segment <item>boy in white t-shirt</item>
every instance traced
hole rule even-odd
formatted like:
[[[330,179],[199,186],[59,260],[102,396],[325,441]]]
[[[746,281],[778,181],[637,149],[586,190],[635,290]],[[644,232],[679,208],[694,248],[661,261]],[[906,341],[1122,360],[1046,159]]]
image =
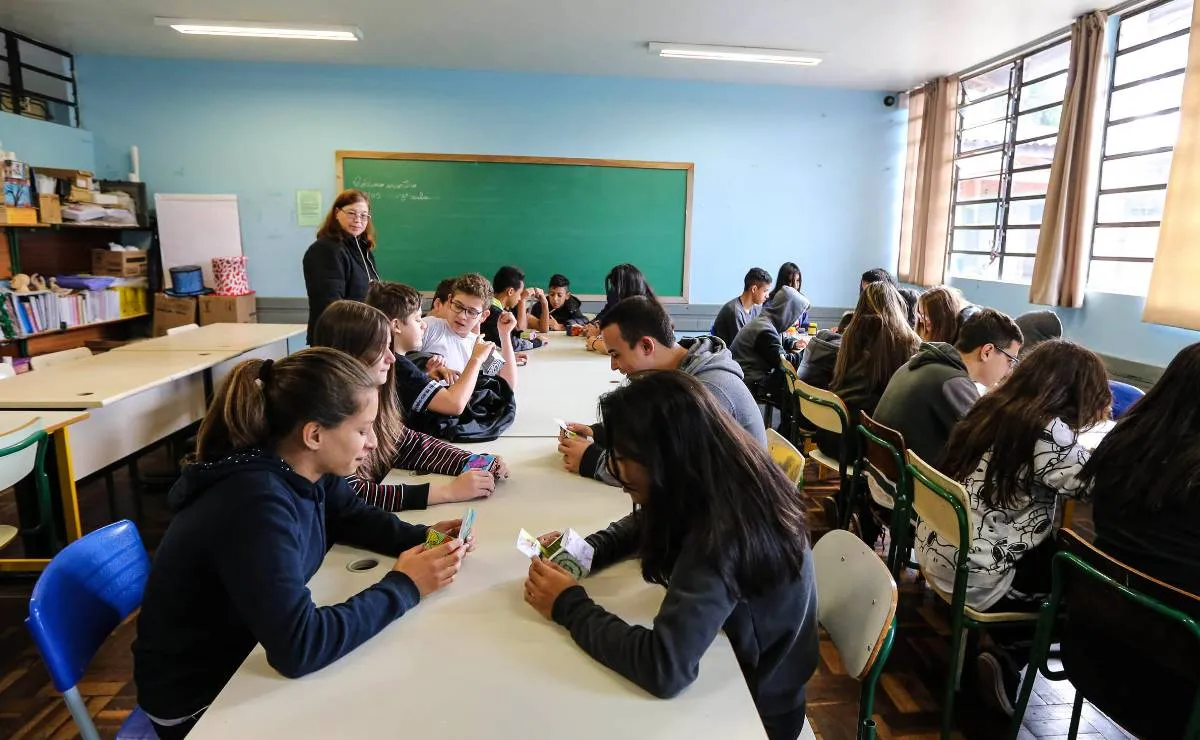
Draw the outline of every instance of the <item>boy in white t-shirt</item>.
[[[491,283],[479,273],[468,273],[457,279],[448,302],[439,308],[439,314],[425,317],[426,330],[420,352],[442,356],[445,366],[458,373],[464,370],[472,354],[474,342],[467,342],[479,325],[488,315],[488,307],[492,298]],[[517,363],[511,339],[511,330],[515,327],[516,319],[508,312],[504,312],[500,317],[500,367],[497,373],[515,391],[517,387]]]

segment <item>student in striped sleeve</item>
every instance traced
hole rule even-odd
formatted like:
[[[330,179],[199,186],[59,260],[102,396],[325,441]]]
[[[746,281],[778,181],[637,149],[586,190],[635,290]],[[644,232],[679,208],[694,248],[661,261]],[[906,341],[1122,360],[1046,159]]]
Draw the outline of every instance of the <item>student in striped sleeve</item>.
[[[496,479],[508,478],[508,469],[498,455],[490,471],[462,471],[471,453],[404,426],[397,402],[391,325],[382,312],[365,304],[352,301],[339,301],[330,305],[314,327],[312,345],[338,349],[357,358],[374,372],[380,386],[379,410],[375,425],[378,444],[349,481],[356,494],[369,503],[391,511],[422,509],[435,504],[466,501],[491,496],[495,489]],[[384,485],[380,483],[392,468],[455,476],[453,481],[442,483]]]

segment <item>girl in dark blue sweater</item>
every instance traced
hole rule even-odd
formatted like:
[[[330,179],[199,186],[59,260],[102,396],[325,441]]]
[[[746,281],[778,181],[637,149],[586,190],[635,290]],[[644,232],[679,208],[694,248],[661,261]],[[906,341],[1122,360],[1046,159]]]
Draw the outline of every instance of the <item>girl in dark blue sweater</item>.
[[[542,614],[566,628],[579,646],[595,659],[658,697],[673,698],[696,679],[701,658],[721,630],[728,636],[770,740],[796,740],[804,726],[805,684],[816,668],[818,644],[815,582],[804,512],[794,488],[761,445],[735,423],[696,379],[678,371],[658,371],[635,376],[629,385],[603,397],[600,406],[609,446],[609,466],[637,507],[634,513],[587,539],[594,548],[593,572],[629,557],[639,557],[644,578],[668,589],[651,629],[630,625],[592,601],[581,584],[556,565],[534,558],[525,585],[525,600]]]
[[[374,377],[358,360],[333,349],[309,349],[277,362],[252,360],[239,364],[221,386],[200,428],[194,463],[188,465],[168,497],[176,513],[155,555],[144,597],[133,653],[139,704],[150,715],[161,740],[184,738],[257,643],[263,644],[269,664],[288,678],[300,677],[328,665],[365,642],[428,595],[452,582],[469,547],[456,539],[432,550],[423,550],[427,527],[408,524],[358,499],[345,481],[376,445],[373,428],[379,397]],[[393,568],[374,585],[341,604],[316,607],[306,586],[332,545],[342,543],[398,557]],[[457,535],[459,520],[435,524],[437,530]]]

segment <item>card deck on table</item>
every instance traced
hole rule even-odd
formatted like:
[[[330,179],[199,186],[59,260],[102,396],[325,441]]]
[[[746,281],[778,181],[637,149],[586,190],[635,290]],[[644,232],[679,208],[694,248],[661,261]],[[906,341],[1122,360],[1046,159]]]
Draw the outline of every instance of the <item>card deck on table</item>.
[[[469,507],[461,521],[460,530],[458,537],[465,543],[471,534],[476,517],[476,510]]]

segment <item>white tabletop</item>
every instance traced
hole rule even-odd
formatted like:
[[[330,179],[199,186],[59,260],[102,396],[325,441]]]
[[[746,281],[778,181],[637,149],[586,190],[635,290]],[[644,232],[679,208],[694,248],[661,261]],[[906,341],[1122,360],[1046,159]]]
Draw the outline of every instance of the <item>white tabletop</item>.
[[[176,334],[130,343],[114,350],[118,352],[141,351],[226,351],[245,352],[299,335],[306,331],[306,325],[298,324],[221,323],[208,325]]]
[[[0,381],[0,409],[87,409],[108,406],[122,399],[165,383],[203,371],[240,354],[232,351],[160,351],[156,352],[109,352],[40,370],[28,372]]]
[[[0,410],[0,436],[25,426],[34,419],[41,419],[43,429],[48,433],[52,433],[67,426],[85,420],[89,417],[89,412],[81,410],[61,411],[17,410]]]
[[[675,700],[660,701],[588,657],[562,628],[544,619],[523,601],[522,586],[529,562],[514,547],[519,528],[535,533],[570,527],[587,534],[630,512],[630,499],[622,491],[561,471],[551,439],[506,438],[468,448],[503,454],[513,472],[491,499],[476,502],[478,543],[453,585],[429,598],[366,644],[331,666],[300,680],[286,680],[268,666],[262,648],[257,646],[189,736],[190,740],[284,737],[394,738],[398,737],[529,738],[553,735],[582,740],[593,738],[764,738],[761,723],[726,636],[720,634],[702,661],[698,681]],[[605,607],[635,624],[650,625],[665,591],[642,581],[635,563],[627,561],[585,580],[590,595]],[[338,603],[376,582],[392,564],[392,560],[337,545],[309,584],[317,604]],[[404,515],[407,520],[425,524],[462,515],[467,505],[452,504]],[[377,558],[381,563],[366,573],[350,573],[345,566],[360,558]]]
[[[519,368],[517,398],[517,414],[514,423],[504,434],[509,437],[529,437],[556,436],[558,432],[554,419],[590,424],[597,420],[597,403],[600,396],[618,387],[623,379],[620,374],[611,370],[609,357],[585,350],[582,338],[555,333],[550,335],[551,345],[529,351],[529,363]]]

